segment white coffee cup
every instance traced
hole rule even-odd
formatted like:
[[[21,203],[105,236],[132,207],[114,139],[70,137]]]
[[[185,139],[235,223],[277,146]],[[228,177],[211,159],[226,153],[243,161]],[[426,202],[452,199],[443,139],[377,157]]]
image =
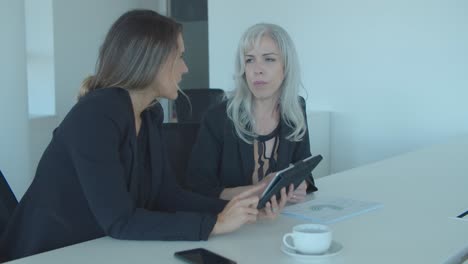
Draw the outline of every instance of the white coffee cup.
[[[293,233],[288,233],[283,236],[283,242],[285,246],[300,253],[305,254],[321,254],[327,251],[330,247],[332,240],[332,231],[329,226],[318,224],[301,224],[293,227]],[[293,246],[287,241],[290,236],[292,238]]]

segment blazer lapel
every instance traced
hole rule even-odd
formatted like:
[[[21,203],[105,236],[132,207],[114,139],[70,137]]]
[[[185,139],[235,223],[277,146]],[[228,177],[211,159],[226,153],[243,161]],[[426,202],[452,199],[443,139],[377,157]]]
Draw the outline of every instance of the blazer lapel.
[[[161,132],[160,128],[162,123],[162,120],[159,115],[160,115],[158,105],[151,107],[151,109],[147,109],[145,113],[146,123],[148,130],[148,145],[149,149],[148,153],[150,156],[150,163],[152,176],[151,179],[151,188],[149,200],[146,202],[151,203],[156,200],[161,184],[162,175],[167,172],[167,168],[164,167],[167,165],[164,161],[164,154],[165,149],[161,140]],[[154,205],[148,204],[150,206]]]
[[[237,144],[238,153],[237,154],[239,159],[237,162],[241,168],[238,168],[238,172],[242,173],[241,177],[243,178],[244,184],[252,184],[252,175],[254,167],[254,163],[253,148],[252,144],[248,144],[241,139],[237,135],[233,124],[230,120],[226,118],[225,123],[224,139],[226,142],[225,144]],[[234,153],[227,155],[236,159]],[[234,160],[230,161],[234,164],[236,164],[236,160]],[[231,141],[233,143],[228,143],[227,141]]]
[[[136,145],[136,136],[135,134],[130,137],[129,143],[132,156],[131,173],[131,177],[132,179],[135,175],[137,166],[136,165],[136,156],[137,152]]]
[[[241,139],[237,138],[239,149],[239,154],[241,159],[242,167],[243,178],[245,179],[247,185],[252,183],[252,175],[254,168],[254,159],[253,146],[252,144],[248,144]]]
[[[138,193],[138,187],[135,180],[137,176],[137,168],[138,170],[137,163],[138,156],[137,149],[137,140],[135,128],[134,123],[133,124],[132,122],[129,136],[128,141],[131,157],[130,170],[129,169],[130,173],[128,180],[128,187],[131,194],[135,201],[139,198],[135,195]]]
[[[285,168],[289,166],[289,164],[292,148],[292,142],[286,139],[286,136],[291,133],[291,128],[286,124],[282,121],[281,120],[280,127],[279,137],[278,156],[277,164],[278,164],[277,170],[280,170]]]
[[[132,159],[130,161],[129,167],[130,165],[129,172],[130,173],[127,184],[127,188],[128,186],[130,192],[134,194],[134,189],[135,187],[133,183],[132,185],[133,180],[137,175],[137,137],[136,132],[135,121],[133,113],[133,108],[132,108],[130,96],[128,95],[129,108],[130,116],[129,132],[128,132],[126,140],[128,143],[130,154],[128,158]]]

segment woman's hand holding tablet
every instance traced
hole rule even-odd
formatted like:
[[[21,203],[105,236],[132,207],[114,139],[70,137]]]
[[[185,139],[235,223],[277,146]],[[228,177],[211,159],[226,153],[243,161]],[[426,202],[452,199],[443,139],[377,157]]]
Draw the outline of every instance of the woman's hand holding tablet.
[[[311,156],[292,165],[284,170],[278,171],[265,189],[261,197],[257,207],[259,209],[263,208],[273,195],[276,195],[276,198],[282,197],[281,196],[280,190],[284,187],[288,188],[292,183],[294,185],[294,189],[298,187],[310,174],[310,173],[320,162],[323,159],[321,155]]]

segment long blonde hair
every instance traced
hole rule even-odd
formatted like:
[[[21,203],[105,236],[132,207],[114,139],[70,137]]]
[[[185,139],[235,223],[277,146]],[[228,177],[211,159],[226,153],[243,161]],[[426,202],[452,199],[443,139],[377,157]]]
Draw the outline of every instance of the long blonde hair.
[[[78,99],[89,92],[96,89],[108,87],[120,87],[129,90],[139,90],[147,88],[153,82],[156,75],[164,63],[169,57],[178,47],[177,39],[182,30],[182,25],[169,18],[163,16],[152,10],[133,10],[125,13],[112,25],[100,49],[95,74],[84,79],[80,88]]]
[[[233,121],[237,135],[245,142],[251,144],[253,140],[258,136],[253,129],[255,122],[252,108],[253,100],[253,96],[246,81],[244,57],[247,51],[259,43],[260,39],[264,36],[270,36],[278,47],[284,64],[284,79],[281,85],[280,90],[279,105],[281,118],[286,125],[292,128],[292,132],[286,137],[287,140],[294,141],[301,141],[307,130],[305,118],[299,101],[298,92],[301,85],[299,61],[294,44],[288,34],[284,29],[277,25],[272,24],[260,23],[251,27],[244,33],[239,42],[235,64],[235,90],[227,94],[227,115]]]

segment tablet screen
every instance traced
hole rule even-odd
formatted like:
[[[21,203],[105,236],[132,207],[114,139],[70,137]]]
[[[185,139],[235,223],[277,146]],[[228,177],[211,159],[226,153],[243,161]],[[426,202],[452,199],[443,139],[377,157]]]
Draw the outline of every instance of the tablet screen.
[[[292,163],[289,167],[277,172],[276,173],[272,180],[269,183],[262,194],[261,197],[264,197],[265,195],[271,188],[273,186],[279,181],[281,177],[280,178],[281,173],[282,173],[288,170],[294,166]]]
[[[280,191],[283,187],[287,187],[291,184],[294,184],[294,189],[311,174],[310,173],[319,163],[323,159],[321,155],[311,156],[303,160],[297,162],[284,170],[278,171],[274,177],[270,182],[263,193],[258,204],[257,208],[263,208],[273,195],[276,195],[276,197],[280,197]]]

